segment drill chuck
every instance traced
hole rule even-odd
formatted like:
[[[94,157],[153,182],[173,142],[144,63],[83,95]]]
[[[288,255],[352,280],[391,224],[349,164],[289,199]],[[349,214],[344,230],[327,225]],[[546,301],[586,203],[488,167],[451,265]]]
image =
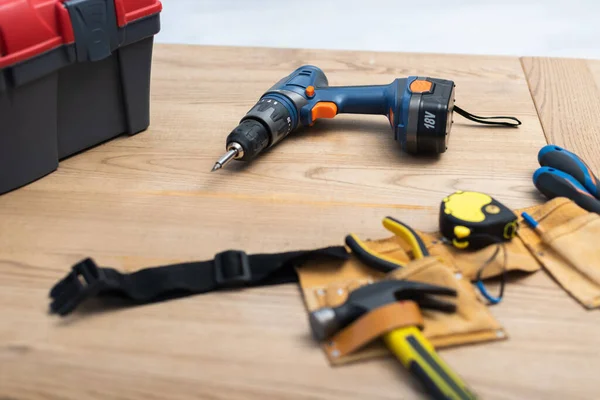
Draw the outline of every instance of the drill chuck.
[[[251,160],[269,145],[269,133],[263,124],[253,119],[245,119],[229,134],[226,140],[227,150],[229,150],[233,147],[240,147],[242,150],[233,158],[241,160]]]
[[[249,161],[256,157],[260,152],[278,142],[290,133],[295,123],[296,116],[291,114],[292,108],[285,105],[289,100],[277,93],[268,93],[260,99],[256,105],[246,114],[240,123],[228,136],[226,141],[227,152],[215,164],[213,171],[217,170],[229,163],[233,159]]]

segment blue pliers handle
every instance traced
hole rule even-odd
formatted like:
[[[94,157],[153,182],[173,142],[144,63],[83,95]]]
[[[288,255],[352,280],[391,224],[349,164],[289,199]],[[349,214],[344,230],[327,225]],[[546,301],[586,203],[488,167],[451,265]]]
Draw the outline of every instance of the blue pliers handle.
[[[542,148],[538,154],[538,162],[543,166],[534,172],[533,179],[534,183],[537,189],[549,199],[557,197],[565,197],[572,200],[581,207],[591,212],[600,213],[600,192],[598,179],[591,170],[589,166],[577,155],[556,145],[547,145]]]

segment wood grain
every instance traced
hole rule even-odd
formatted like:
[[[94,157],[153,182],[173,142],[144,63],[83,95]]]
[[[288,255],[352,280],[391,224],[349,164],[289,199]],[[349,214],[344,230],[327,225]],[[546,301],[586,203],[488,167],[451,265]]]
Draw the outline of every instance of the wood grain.
[[[440,198],[457,189],[485,190],[513,208],[541,202],[529,179],[537,165],[536,152],[545,140],[519,59],[511,57],[466,56],[159,45],[154,56],[150,130],[135,136],[116,139],[62,162],[58,171],[31,185],[0,197],[0,399],[326,399],[415,399],[424,396],[392,358],[331,369],[322,353],[310,338],[298,287],[288,285],[191,297],[153,305],[101,312],[96,304],[65,320],[47,315],[48,289],[80,259],[90,255],[102,264],[128,270],[174,261],[206,259],[227,248],[267,252],[339,244],[350,230],[364,237],[378,238],[386,235],[379,221],[390,214],[422,230],[435,230]],[[438,159],[412,157],[401,154],[384,117],[340,116],[287,139],[250,165],[238,164],[214,174],[208,172],[223,149],[225,137],[265,89],[304,62],[321,66],[333,85],[390,83],[396,77],[419,74],[456,80],[458,104],[475,113],[518,116],[524,123],[519,129],[491,129],[466,122],[456,115],[449,151]],[[512,337],[506,342],[445,350],[442,355],[485,399],[591,398],[596,394],[595,372],[600,366],[600,314],[585,312],[542,272],[510,284],[505,302],[492,310]]]
[[[522,62],[548,143],[556,144],[564,147],[578,154],[596,171],[600,171],[600,62],[585,60],[546,58],[524,57]]]
[[[588,67],[593,75],[595,79],[596,85],[598,87],[600,87],[600,60],[587,60],[587,63]]]

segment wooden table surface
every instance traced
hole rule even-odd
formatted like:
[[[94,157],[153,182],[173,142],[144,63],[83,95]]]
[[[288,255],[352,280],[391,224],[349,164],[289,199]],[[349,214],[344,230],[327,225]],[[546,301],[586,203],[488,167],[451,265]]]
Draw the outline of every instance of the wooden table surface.
[[[457,189],[487,192],[514,208],[543,202],[531,183],[538,149],[550,140],[581,153],[598,171],[600,167],[600,62],[507,57],[206,47],[157,45],[154,56],[150,130],[135,136],[119,138],[62,162],[58,171],[24,188],[0,196],[0,399],[416,399],[424,395],[391,357],[332,369],[309,335],[306,315],[296,284],[193,296],[163,303],[105,312],[77,313],[64,320],[48,314],[48,289],[79,260],[90,255],[101,264],[129,270],[177,261],[208,259],[224,249],[235,248],[253,252],[272,252],[340,244],[349,230],[370,239],[387,236],[379,221],[390,214],[422,230],[435,231],[439,203],[443,196]],[[342,115],[290,137],[249,165],[237,164],[213,174],[208,171],[223,150],[225,137],[266,88],[305,62],[321,66],[332,85],[384,84],[408,75],[424,75],[456,80],[458,105],[480,115],[515,115],[524,122],[520,129],[489,129],[455,116],[449,150],[439,158],[420,158],[401,154],[384,117]],[[510,335],[507,341],[443,350],[442,355],[484,399],[583,399],[598,398],[600,361],[600,312],[584,310],[542,271],[510,282],[504,302],[491,310]]]

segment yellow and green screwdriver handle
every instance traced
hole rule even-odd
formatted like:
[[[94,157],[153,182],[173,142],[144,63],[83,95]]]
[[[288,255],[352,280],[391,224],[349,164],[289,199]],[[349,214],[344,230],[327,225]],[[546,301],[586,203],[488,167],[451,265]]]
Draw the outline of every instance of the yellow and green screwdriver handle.
[[[384,335],[383,339],[387,347],[408,370],[419,380],[434,399],[471,400],[477,398],[468,388],[466,384],[439,356],[432,345],[423,335],[417,326],[395,329]],[[386,273],[394,269],[406,267],[403,263],[372,251],[359,239],[352,234],[346,237],[346,244],[361,261],[373,268]],[[426,257],[429,253],[424,243],[414,230],[407,225],[391,217],[386,217],[383,221],[384,227],[410,244],[415,259]]]

